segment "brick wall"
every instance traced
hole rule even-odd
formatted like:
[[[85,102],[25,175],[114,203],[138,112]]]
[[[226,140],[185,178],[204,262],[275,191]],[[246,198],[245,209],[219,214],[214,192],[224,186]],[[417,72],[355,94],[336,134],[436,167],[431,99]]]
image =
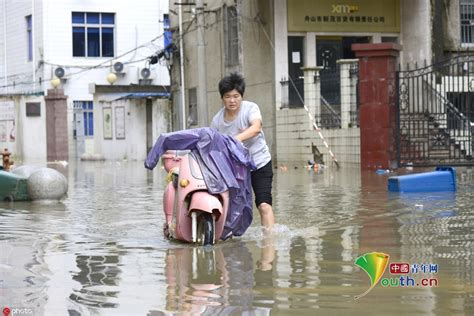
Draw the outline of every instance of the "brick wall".
[[[328,151],[324,145],[317,132],[308,128],[309,124],[309,119],[307,113],[304,109],[283,109],[277,111],[276,115],[277,141],[276,160],[279,165],[286,165],[289,167],[299,166],[300,167],[306,165],[308,160],[313,159],[312,144],[323,154],[323,158],[326,165],[331,166],[331,157]],[[321,132],[326,140],[330,148],[335,155],[338,161],[341,166],[347,165],[356,166],[360,164],[360,128],[347,128],[345,129],[323,129]]]
[[[45,98],[46,102],[46,115],[47,155],[48,161],[61,160],[68,160],[68,140],[67,100],[62,89],[53,89],[48,90],[48,94]]]

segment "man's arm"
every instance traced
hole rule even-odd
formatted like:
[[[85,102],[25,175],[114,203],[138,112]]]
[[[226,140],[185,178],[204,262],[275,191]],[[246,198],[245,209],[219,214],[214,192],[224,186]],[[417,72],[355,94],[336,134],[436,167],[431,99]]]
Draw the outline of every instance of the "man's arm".
[[[254,119],[249,127],[241,132],[235,136],[236,139],[242,142],[246,140],[250,139],[256,136],[261,132],[262,128],[262,123],[260,119]]]

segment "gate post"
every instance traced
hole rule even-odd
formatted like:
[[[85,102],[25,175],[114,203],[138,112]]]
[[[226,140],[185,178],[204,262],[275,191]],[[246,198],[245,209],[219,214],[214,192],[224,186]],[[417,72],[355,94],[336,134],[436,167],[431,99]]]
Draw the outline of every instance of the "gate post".
[[[67,125],[68,121],[67,116],[67,97],[62,89],[49,89],[45,97],[46,113],[46,124],[47,146],[47,161],[60,160],[68,160],[68,130]]]
[[[351,121],[350,113],[351,111],[351,104],[352,90],[350,70],[352,65],[358,63],[358,59],[340,59],[336,61],[340,66],[340,84],[341,106],[341,129],[347,129]]]
[[[318,66],[316,67],[302,67],[304,74],[304,103],[307,107],[310,113],[313,117],[315,119],[319,118],[320,114],[320,108],[321,106],[320,99],[319,71],[323,68]],[[309,121],[308,130],[314,130],[313,125],[311,121]]]
[[[375,44],[353,44],[352,49],[356,54],[359,59],[359,86],[360,106],[359,110],[360,126],[361,169],[395,168],[397,164],[397,147],[396,143],[397,123],[397,113],[396,109],[397,105],[397,84],[396,75],[398,54],[402,47],[394,43],[379,43]]]

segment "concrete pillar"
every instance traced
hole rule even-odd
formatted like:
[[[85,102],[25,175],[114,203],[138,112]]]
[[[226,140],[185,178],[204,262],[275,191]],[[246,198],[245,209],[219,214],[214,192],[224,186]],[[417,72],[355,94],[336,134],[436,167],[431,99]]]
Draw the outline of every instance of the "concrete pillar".
[[[396,112],[397,100],[396,73],[397,57],[401,49],[400,45],[393,43],[381,43],[377,44],[353,44],[352,48],[359,60],[360,131],[361,153],[361,169],[374,169],[381,168],[386,169],[396,167],[397,163],[396,142]]]
[[[62,160],[68,160],[68,142],[67,97],[64,93],[63,89],[49,89],[45,97],[46,113],[46,125],[47,147],[47,161]]]
[[[352,65],[358,62],[358,59],[343,59],[336,61],[340,66],[340,82],[341,104],[341,128],[348,128],[351,121],[350,119],[351,103],[351,90],[352,84],[351,80],[350,71]]]
[[[358,89],[357,83],[359,79],[358,70],[357,73],[352,73],[350,76],[350,81],[351,87],[350,85],[351,100],[350,111],[355,114],[358,109],[358,101],[357,97]],[[353,67],[357,67],[358,69],[358,63],[357,61],[357,65],[353,64]]]
[[[304,103],[307,107],[311,115],[318,117],[320,113],[320,94],[319,75],[319,71],[323,67],[303,67],[302,69],[304,73]],[[309,129],[312,130],[313,128],[312,122],[309,122]]]
[[[305,67],[315,67],[316,65],[316,33],[312,32],[307,32],[305,36],[305,40],[304,49],[305,60],[304,63]]]
[[[278,34],[278,36],[274,36],[274,58],[275,92],[275,100],[276,112],[282,107],[281,101],[282,103],[281,88],[280,81],[284,78],[288,78],[288,38],[287,15],[287,0],[273,0],[274,16],[274,28],[273,30],[274,34]]]
[[[316,71],[315,72],[315,104],[314,112],[312,112],[313,116],[317,120],[321,115],[321,90],[320,77],[319,72],[324,68],[320,66],[315,67]]]

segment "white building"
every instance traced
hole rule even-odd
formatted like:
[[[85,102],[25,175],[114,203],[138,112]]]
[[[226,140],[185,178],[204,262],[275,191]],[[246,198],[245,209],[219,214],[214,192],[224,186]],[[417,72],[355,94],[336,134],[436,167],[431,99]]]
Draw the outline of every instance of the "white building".
[[[165,35],[168,7],[167,1],[135,0],[132,4],[125,0],[104,1],[42,0],[23,1],[0,0],[0,148],[7,148],[16,156],[24,159],[55,159],[56,155],[48,153],[52,140],[57,147],[67,148],[58,157],[103,157],[107,159],[144,159],[154,140],[162,132],[167,130],[169,75],[165,51],[169,39]],[[53,112],[48,105],[48,94],[61,94],[63,89],[67,108],[63,117],[51,117]],[[158,63],[151,64],[149,57],[159,55]],[[58,120],[68,122],[59,124]]]

